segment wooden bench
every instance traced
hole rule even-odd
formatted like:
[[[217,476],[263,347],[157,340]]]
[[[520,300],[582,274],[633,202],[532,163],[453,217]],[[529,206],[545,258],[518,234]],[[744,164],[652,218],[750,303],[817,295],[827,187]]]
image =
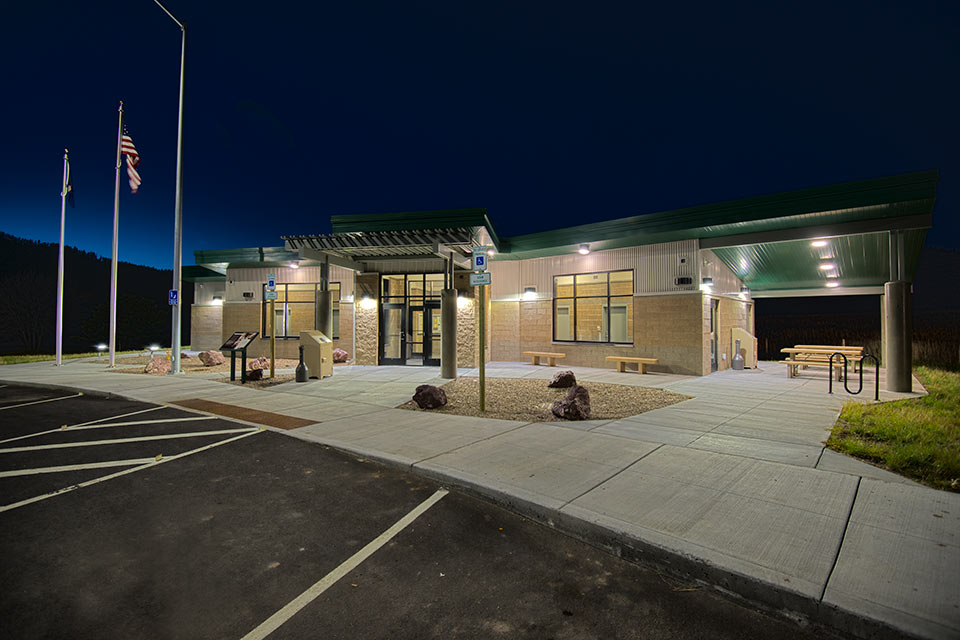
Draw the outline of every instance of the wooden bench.
[[[531,357],[531,363],[534,365],[540,365],[540,358],[547,358],[549,366],[556,366],[556,360],[565,357],[566,354],[561,353],[526,351],[522,354]]]
[[[626,372],[626,365],[628,362],[637,364],[637,369],[638,373],[642,374],[646,373],[646,366],[652,364],[658,364],[659,360],[655,358],[637,357],[623,356],[606,356],[605,360],[610,361],[617,362],[617,372]]]

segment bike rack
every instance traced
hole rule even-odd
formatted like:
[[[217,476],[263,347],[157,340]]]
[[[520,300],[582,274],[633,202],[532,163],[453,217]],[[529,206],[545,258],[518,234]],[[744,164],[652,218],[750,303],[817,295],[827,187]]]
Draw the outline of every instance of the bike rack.
[[[843,359],[843,378],[844,388],[849,395],[858,395],[863,389],[863,381],[864,361],[871,358],[875,364],[875,401],[879,401],[879,362],[876,357],[868,353],[864,354],[860,360],[859,375],[859,385],[856,392],[851,391],[848,386],[848,382],[849,378],[847,369],[848,365],[848,360],[845,354],[839,352],[835,352],[830,356],[829,363],[829,376],[828,393],[832,395],[833,369],[834,357],[839,356]]]

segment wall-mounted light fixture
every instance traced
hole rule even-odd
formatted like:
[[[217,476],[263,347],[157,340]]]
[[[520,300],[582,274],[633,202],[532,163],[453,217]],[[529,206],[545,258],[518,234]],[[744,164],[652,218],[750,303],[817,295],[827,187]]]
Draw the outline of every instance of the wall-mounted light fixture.
[[[825,240],[815,240],[811,242],[811,246],[814,247],[819,248],[827,246],[828,242]]]
[[[819,269],[824,271],[831,270],[836,268],[836,265],[832,263],[823,263],[819,265]]]
[[[294,269],[298,269],[300,266],[298,262],[291,262],[289,265],[290,268]]]
[[[472,299],[468,297],[458,295],[457,300],[457,305],[459,309],[464,309],[468,307],[472,304]]]
[[[833,280],[826,283],[826,287],[830,288],[834,288],[839,287],[839,282]]]
[[[589,244],[585,243],[579,245],[578,253],[582,255],[586,255],[590,253],[590,251]]]
[[[371,296],[366,294],[361,297],[360,302],[360,307],[365,310],[371,310],[375,309],[377,305],[376,300]]]
[[[700,290],[708,292],[712,291],[713,279],[712,277],[703,277],[700,286]]]
[[[211,304],[217,306],[222,306],[223,302],[222,296],[214,296],[213,295]]]
[[[527,287],[524,287],[524,290],[520,298],[525,301],[529,301],[536,300],[537,296],[536,287],[531,286]]]
[[[494,256],[496,253],[495,249],[491,248],[487,250],[487,255],[490,256]]]

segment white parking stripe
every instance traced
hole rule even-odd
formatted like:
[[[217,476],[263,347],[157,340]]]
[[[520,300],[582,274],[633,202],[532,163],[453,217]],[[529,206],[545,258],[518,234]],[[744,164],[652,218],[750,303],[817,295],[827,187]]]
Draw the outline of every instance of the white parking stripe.
[[[62,400],[67,399],[79,397],[83,395],[82,393],[78,393],[73,395],[41,400],[29,402],[13,405],[0,407],[0,411],[15,408],[31,405]]]
[[[156,461],[152,456],[151,458],[143,458],[109,461],[92,463],[27,469],[23,469],[0,472],[0,478],[13,477],[46,473],[52,473],[83,470],[124,466],[129,466],[140,465]]]
[[[127,417],[166,408],[166,406],[155,406],[149,408],[122,414],[114,416],[106,417],[74,425],[68,425],[68,428],[73,428],[93,424],[104,422],[110,420]]]
[[[132,421],[125,422],[96,424],[82,423],[82,425],[70,426],[65,425],[61,428],[48,430],[7,439],[5,440],[0,440],[0,444],[59,432],[101,428],[106,428],[118,426],[126,426],[144,424],[150,424],[204,420],[216,419],[216,416],[204,416],[200,417],[176,418],[150,420]]]
[[[186,452],[155,460],[150,463],[124,470],[105,476],[74,485],[46,494],[6,505],[0,507],[0,512],[8,511],[23,506],[40,501],[84,487],[142,470],[150,468],[222,445],[262,432],[265,429],[255,429],[237,436],[220,441]]]
[[[261,640],[277,629],[294,615],[318,597],[326,590],[372,555],[448,493],[447,489],[439,489],[430,497],[407,514],[396,523],[300,595],[242,638],[242,640]]]
[[[244,428],[219,430],[200,432],[180,433],[124,438],[119,438],[104,440],[60,443],[25,447],[19,447],[0,449],[0,454],[56,449],[106,445],[124,443],[129,443],[181,438],[206,436],[254,431],[256,428],[248,427]]]

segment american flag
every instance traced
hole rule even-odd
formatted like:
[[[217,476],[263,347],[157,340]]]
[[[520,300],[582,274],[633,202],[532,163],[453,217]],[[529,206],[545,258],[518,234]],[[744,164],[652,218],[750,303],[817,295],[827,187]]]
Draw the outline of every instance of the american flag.
[[[124,125],[122,137],[122,153],[126,155],[127,169],[129,183],[132,193],[136,194],[141,183],[141,178],[136,168],[140,162],[140,157],[129,134],[126,125]]]

